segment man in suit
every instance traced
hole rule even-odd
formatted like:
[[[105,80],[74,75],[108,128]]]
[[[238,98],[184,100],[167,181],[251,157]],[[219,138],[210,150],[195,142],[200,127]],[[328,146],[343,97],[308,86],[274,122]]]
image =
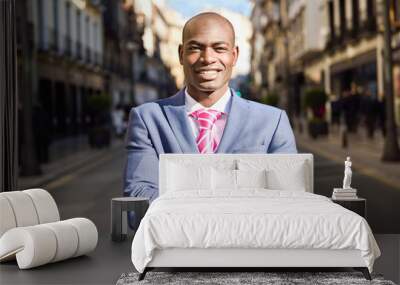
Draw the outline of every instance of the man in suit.
[[[125,170],[124,192],[125,196],[148,197],[152,202],[158,195],[158,171],[159,155],[163,153],[297,153],[294,136],[286,114],[283,110],[243,99],[237,96],[228,86],[232,71],[238,57],[239,50],[235,43],[235,36],[232,24],[225,18],[215,13],[202,13],[190,19],[183,28],[182,43],[179,47],[179,58],[184,71],[186,87],[173,96],[155,102],[143,104],[131,110],[127,138],[127,162]]]

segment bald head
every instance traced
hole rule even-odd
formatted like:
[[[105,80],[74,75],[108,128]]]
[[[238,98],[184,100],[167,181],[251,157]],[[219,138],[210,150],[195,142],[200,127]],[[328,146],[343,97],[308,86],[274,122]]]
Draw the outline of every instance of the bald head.
[[[184,43],[186,39],[190,36],[192,30],[202,26],[210,24],[222,26],[227,33],[229,33],[229,37],[231,41],[232,46],[236,45],[235,44],[235,33],[234,28],[232,24],[229,20],[217,13],[211,12],[205,12],[196,15],[188,20],[185,24],[183,28],[182,37],[182,43]]]

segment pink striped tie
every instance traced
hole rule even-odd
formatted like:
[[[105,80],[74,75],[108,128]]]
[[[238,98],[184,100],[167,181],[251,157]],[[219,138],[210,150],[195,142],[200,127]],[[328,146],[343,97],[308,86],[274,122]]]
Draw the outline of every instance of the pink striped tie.
[[[199,109],[199,110],[192,112],[190,115],[196,119],[198,123],[199,127],[199,133],[196,142],[200,153],[214,153],[218,146],[217,142],[215,138],[212,134],[212,129],[216,121],[221,117],[222,113],[218,111],[209,109],[210,110],[203,109]]]

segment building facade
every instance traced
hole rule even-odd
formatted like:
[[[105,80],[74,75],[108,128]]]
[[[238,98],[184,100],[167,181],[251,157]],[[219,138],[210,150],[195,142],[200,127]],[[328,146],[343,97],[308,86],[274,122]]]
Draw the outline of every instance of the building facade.
[[[335,0],[324,2],[323,10],[328,21],[324,24],[328,29],[326,42],[326,53],[324,57],[326,74],[325,89],[328,93],[339,95],[344,91],[350,89],[352,83],[356,84],[364,89],[369,91],[374,97],[383,97],[383,71],[382,67],[383,57],[382,53],[383,45],[383,40],[382,35],[378,33],[378,10],[381,6],[380,1],[375,1],[371,0],[361,1],[356,0],[350,1]]]
[[[78,134],[84,131],[89,123],[89,118],[85,117],[88,112],[87,100],[88,96],[100,93],[104,88],[102,65],[103,50],[102,15],[100,7],[89,2],[63,0],[65,1],[35,0],[33,5],[33,21],[35,29],[35,41],[38,53],[37,57],[38,77],[38,101],[42,108],[48,112],[52,140]]]
[[[18,1],[17,30],[19,89],[19,136],[20,170],[23,175],[40,174],[40,164],[55,160],[88,147],[88,134],[94,125],[92,96],[108,97],[113,104],[109,109],[118,104],[132,106],[134,102],[135,65],[140,64],[140,58],[144,50],[140,32],[131,1],[85,0],[34,0],[30,1]]]
[[[282,13],[282,1],[255,1],[253,13],[258,9],[267,16],[267,20],[263,27],[258,29],[264,38],[264,51],[258,54],[253,47],[254,59],[258,58],[257,62],[264,67],[255,73],[264,74],[261,85],[267,86],[268,90],[276,89],[276,85],[284,71],[285,66],[289,69],[291,96],[289,97],[297,113],[301,111],[301,98],[307,88],[318,86],[326,91],[332,101],[341,97],[355,85],[360,92],[367,94],[375,100],[380,100],[384,99],[383,76],[383,52],[382,1],[366,0],[326,0],[322,1],[312,0],[306,1],[300,0],[288,1],[287,41],[289,62],[282,61],[285,39],[280,36],[285,34],[285,20]],[[400,122],[400,69],[395,59],[394,77],[395,81],[396,113],[397,121]],[[271,11],[279,11],[274,30],[271,27]],[[399,37],[396,31],[393,41],[399,46]]]
[[[113,107],[120,105],[128,106],[134,104],[134,54],[138,46],[135,21],[133,8],[129,1],[117,0],[103,0],[104,12],[103,11],[104,29],[104,52],[105,92],[112,97]]]
[[[177,12],[167,7],[163,7],[158,9],[163,15],[168,28],[167,34],[162,44],[161,57],[163,61],[170,70],[173,77],[176,85],[179,90],[184,86],[184,78],[183,69],[180,63],[179,58],[178,50],[180,45],[182,41],[182,32],[184,24],[184,20],[182,16]]]
[[[38,162],[47,162],[54,158],[61,157],[68,152],[68,147],[77,147],[85,143],[81,138],[90,126],[88,97],[98,94],[104,89],[104,74],[102,69],[103,47],[103,25],[101,5],[95,1],[61,0],[57,1],[47,0],[31,0],[19,8],[26,11],[27,27],[25,31],[31,38],[31,82],[22,88],[28,88],[20,98],[21,113],[29,114],[21,123],[21,138],[28,136],[30,126],[34,131],[30,145],[22,147],[21,155],[26,152],[37,153]],[[21,55],[21,68],[28,68]],[[23,44],[23,32],[17,41]],[[21,139],[24,146],[25,140]]]
[[[171,50],[176,44],[176,37],[171,37],[171,32],[177,29],[176,23],[170,23],[166,15],[166,7],[164,1],[158,0],[144,1],[134,0],[134,9],[136,14],[137,24],[140,28],[143,47],[139,61],[140,63],[135,65],[135,90],[136,95],[135,98],[137,105],[160,98],[171,96],[177,91],[178,82],[177,78],[180,78],[179,71],[176,65],[176,58],[170,58],[171,54]],[[178,73],[178,77],[173,75]]]
[[[277,63],[280,60],[281,56],[277,55],[277,47],[280,41],[279,36],[279,27],[278,27],[280,19],[279,5],[276,1],[259,0],[255,1],[253,10],[251,15],[251,19],[253,28],[253,34],[251,40],[251,75],[254,88],[253,92],[257,98],[264,97],[268,93],[273,91],[278,80],[276,73]]]

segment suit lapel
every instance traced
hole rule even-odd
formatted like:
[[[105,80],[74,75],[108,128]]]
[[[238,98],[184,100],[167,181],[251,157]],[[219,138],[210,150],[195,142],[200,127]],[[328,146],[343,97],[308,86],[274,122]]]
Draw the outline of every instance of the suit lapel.
[[[237,137],[241,132],[246,123],[246,116],[248,113],[248,106],[245,105],[246,101],[242,99],[235,95],[234,89],[231,89],[232,96],[230,109],[227,120],[220,143],[217,149],[216,153],[227,153],[231,152],[233,147],[235,146],[235,142],[237,141]]]
[[[180,146],[183,153],[199,153],[190,125],[186,110],[185,103],[185,94],[183,88],[172,100],[172,104],[164,106],[165,112],[166,115],[172,130]]]

